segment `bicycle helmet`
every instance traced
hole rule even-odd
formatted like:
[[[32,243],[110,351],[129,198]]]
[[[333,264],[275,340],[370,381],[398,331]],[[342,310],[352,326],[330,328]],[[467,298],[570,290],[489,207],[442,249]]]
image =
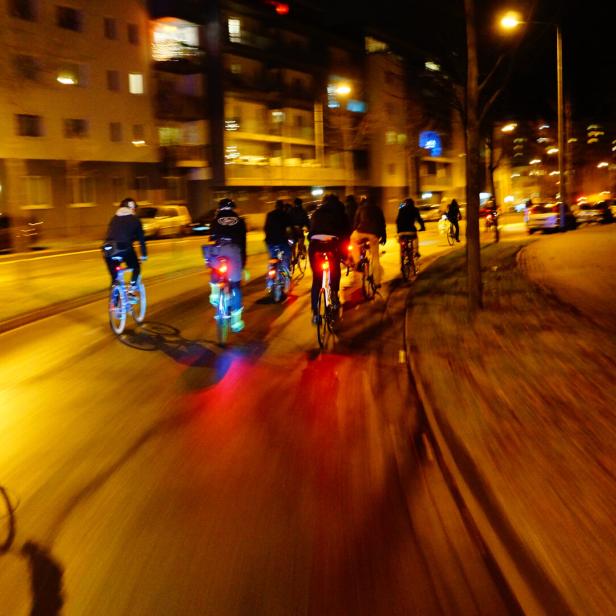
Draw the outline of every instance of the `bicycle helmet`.
[[[228,198],[224,198],[219,201],[218,207],[221,209],[224,208],[234,208],[237,206],[236,205],[233,200],[232,200]]]

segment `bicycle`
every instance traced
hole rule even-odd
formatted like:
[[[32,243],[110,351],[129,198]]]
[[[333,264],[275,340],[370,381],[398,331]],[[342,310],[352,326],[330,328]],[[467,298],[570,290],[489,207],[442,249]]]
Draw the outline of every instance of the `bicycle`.
[[[325,345],[329,334],[334,332],[334,326],[337,316],[337,310],[333,304],[330,280],[331,277],[329,255],[327,252],[322,252],[321,255],[320,267],[322,272],[322,283],[317,302],[317,339],[321,350]]]
[[[291,276],[293,276],[297,267],[298,272],[303,275],[306,269],[307,259],[307,252],[303,232],[303,230],[300,230],[292,245],[291,264]],[[301,238],[299,235],[301,232]]]
[[[415,277],[418,273],[418,265],[416,257],[415,242],[418,239],[416,233],[400,233],[398,236],[400,244],[401,273],[404,281],[408,281],[411,276]]]
[[[112,331],[117,335],[123,334],[126,325],[127,317],[129,311],[137,324],[142,323],[145,317],[147,303],[144,285],[140,275],[136,284],[131,282],[128,289],[125,278],[127,272],[132,274],[132,269],[122,264],[123,258],[121,255],[117,255],[110,258],[117,263],[115,280],[110,289],[109,306],[109,320]]]
[[[455,227],[451,221],[444,215],[443,216],[438,223],[440,235],[445,235],[447,242],[450,246],[454,246],[456,242],[455,231]]]
[[[217,336],[217,341],[220,347],[224,347],[228,339],[230,327],[231,313],[231,302],[232,292],[229,277],[229,263],[227,258],[217,254],[217,246],[213,245],[203,245],[202,249],[206,265],[213,271],[212,283],[217,285],[219,288],[218,300],[215,306],[216,311],[214,317],[216,322]]]
[[[284,252],[279,248],[276,253],[276,257],[269,260],[266,281],[266,287],[267,291],[272,297],[274,302],[279,303],[282,299],[284,294],[288,293],[291,282],[291,274],[284,260]]]
[[[362,292],[366,301],[371,299],[376,295],[377,287],[374,279],[373,264],[371,256],[370,244],[368,239],[365,238],[360,241],[360,256],[357,268],[362,274]]]

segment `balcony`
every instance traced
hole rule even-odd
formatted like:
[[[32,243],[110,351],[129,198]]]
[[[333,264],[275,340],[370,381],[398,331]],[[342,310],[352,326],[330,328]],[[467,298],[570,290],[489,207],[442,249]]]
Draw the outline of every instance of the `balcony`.
[[[250,165],[233,164],[225,166],[226,183],[230,186],[341,186],[347,183],[345,172],[343,168],[298,166],[272,166],[264,165],[260,166]],[[368,184],[368,175],[356,170],[353,181],[358,184]]]
[[[181,94],[169,89],[160,89],[155,98],[155,114],[157,118],[170,119],[181,121],[195,121],[204,118],[204,100],[200,97]]]
[[[201,168],[210,166],[207,158],[209,146],[187,145],[178,145],[174,146],[161,146],[161,158],[168,166],[173,167]]]

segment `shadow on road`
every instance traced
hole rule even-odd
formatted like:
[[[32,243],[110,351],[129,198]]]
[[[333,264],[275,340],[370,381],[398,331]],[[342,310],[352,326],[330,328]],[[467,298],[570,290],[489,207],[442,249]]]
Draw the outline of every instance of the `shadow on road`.
[[[30,580],[32,599],[30,616],[58,616],[64,603],[62,589],[63,570],[59,563],[51,556],[50,552],[33,541],[28,541],[22,546],[20,554],[27,559],[30,573]],[[6,520],[7,532],[3,542],[0,546],[0,556],[9,552],[15,538],[16,527],[15,512],[15,506],[12,502],[6,489],[0,485],[0,500],[3,509],[7,510],[0,515],[0,522]]]
[[[28,560],[31,577],[32,605],[29,616],[52,616],[59,615],[64,602],[62,591],[62,582],[63,570],[59,564],[46,549],[29,540],[23,546],[21,552]]]

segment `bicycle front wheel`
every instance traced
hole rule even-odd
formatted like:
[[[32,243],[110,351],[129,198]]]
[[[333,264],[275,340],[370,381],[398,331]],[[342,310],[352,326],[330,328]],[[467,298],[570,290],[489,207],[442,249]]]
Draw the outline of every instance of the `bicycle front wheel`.
[[[455,242],[455,231],[453,225],[450,225],[449,230],[447,234],[447,239],[449,246],[453,246]]]
[[[140,279],[137,285],[133,292],[133,296],[130,301],[131,303],[131,313],[136,323],[141,324],[144,320],[145,317],[147,304],[145,288],[143,283]]]
[[[116,335],[120,335],[124,331],[126,323],[127,314],[126,297],[119,284],[114,284],[111,289],[108,308],[109,314],[109,321],[111,329]]]
[[[217,341],[220,346],[224,346],[228,340],[230,322],[228,290],[221,288],[217,310],[215,317],[217,328]]]
[[[318,299],[317,313],[318,317],[318,322],[316,326],[317,330],[317,337],[320,348],[325,346],[328,330],[328,325],[327,321],[328,313],[328,309],[326,299],[325,290],[321,289]]]

